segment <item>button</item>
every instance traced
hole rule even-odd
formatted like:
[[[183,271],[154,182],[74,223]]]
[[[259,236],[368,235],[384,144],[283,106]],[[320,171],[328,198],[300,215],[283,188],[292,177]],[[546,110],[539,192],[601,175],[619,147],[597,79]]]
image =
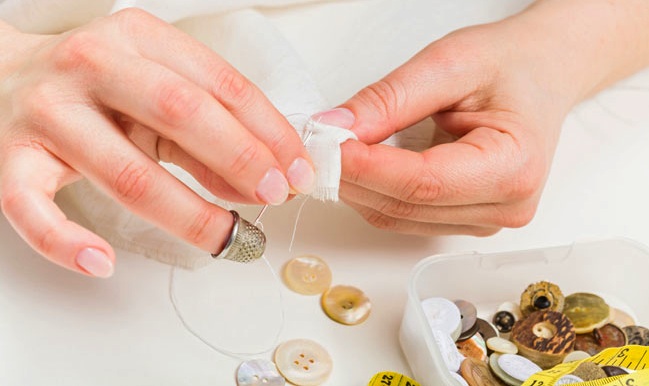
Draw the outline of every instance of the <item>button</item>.
[[[521,295],[520,305],[520,309],[524,317],[536,311],[551,311],[562,312],[564,308],[565,297],[559,287],[552,283],[546,281],[542,281],[537,283],[531,284],[527,287]]]
[[[508,375],[522,382],[526,380],[536,373],[542,371],[540,367],[528,359],[518,355],[506,354],[501,354],[497,360],[500,368]]]
[[[475,306],[471,303],[467,301],[463,300],[457,300],[453,303],[458,307],[461,316],[462,330],[462,334],[466,333],[474,327],[477,320],[477,310]],[[465,339],[467,339],[473,335],[472,334]]]
[[[469,386],[500,386],[500,382],[493,376],[487,364],[481,361],[472,358],[468,358],[461,363],[460,373]]]
[[[519,349],[519,354],[529,359],[544,369],[552,367],[562,362],[566,355],[573,350],[576,337],[574,326],[568,318],[562,313],[551,311],[536,311],[524,319],[516,323],[512,332],[511,338],[513,342]]]
[[[421,305],[430,327],[433,330],[438,330],[451,336],[454,341],[459,337],[459,333],[461,333],[461,313],[457,306],[449,300],[444,298],[435,297],[426,299],[421,302]]]
[[[607,348],[624,346],[627,342],[627,338],[623,330],[616,326],[611,324],[608,324],[598,329],[594,329],[591,333],[585,334],[578,334],[575,343],[575,349],[578,350],[584,351],[593,356]]]
[[[554,384],[555,386],[560,385],[564,385],[571,384],[580,383],[584,382],[584,380],[576,376],[571,374],[567,374],[558,379]]]
[[[501,380],[506,384],[512,386],[520,386],[522,382],[506,373],[500,366],[498,363],[499,357],[500,359],[501,354],[492,354],[489,359],[489,366],[494,374]]]
[[[571,374],[576,376],[582,379],[586,382],[593,381],[607,377],[606,373],[596,364],[592,362],[582,362]]]
[[[313,255],[305,255],[292,258],[285,266],[283,272],[284,281],[288,288],[297,293],[305,295],[316,295],[321,294],[330,287],[332,280],[332,273],[325,261],[318,257]]]
[[[280,373],[290,382],[298,386],[316,386],[320,385],[326,381],[331,373],[333,366],[332,360],[328,352],[320,345],[313,341],[305,339],[295,339],[283,343],[275,350],[274,360]]]
[[[586,359],[591,357],[591,355],[586,352],[578,350],[576,350],[570,353],[564,358],[563,363],[566,363]]]
[[[630,374],[628,370],[624,368],[616,366],[602,366],[601,369],[605,372],[608,377],[612,377],[621,375],[625,375]]]
[[[508,311],[499,311],[494,315],[493,322],[498,331],[502,333],[507,333],[511,332],[516,320],[515,315]]]
[[[457,373],[453,372],[449,372],[449,373],[454,380],[461,386],[469,386],[469,385],[465,379],[460,375]]]
[[[457,348],[454,340],[447,334],[438,330],[431,330],[434,339],[437,347],[439,350],[444,362],[449,370],[456,373],[460,368],[461,363],[464,361],[465,357],[461,354]]]
[[[456,346],[459,351],[463,356],[478,359],[483,361],[487,361],[487,349],[486,342],[480,334],[476,334],[469,339],[464,341],[460,341],[456,342]]]
[[[321,300],[321,305],[326,315],[336,322],[347,325],[356,325],[362,323],[369,317],[371,309],[371,303],[368,297],[360,289],[350,286],[339,285],[332,287],[323,294]]]
[[[628,345],[634,345],[649,346],[649,329],[639,326],[628,326],[623,328],[623,330],[626,335],[628,339]]]
[[[509,301],[503,303],[497,308],[497,312],[500,311],[507,311],[514,315],[516,321],[522,319],[523,317],[519,304],[514,302]]]
[[[498,331],[495,326],[488,322],[483,319],[477,319],[476,324],[477,324],[479,329],[478,331],[485,341],[493,337],[497,337],[498,335]]]
[[[582,334],[592,332],[595,328],[599,328],[608,323],[610,316],[610,308],[602,298],[594,294],[588,293],[575,293],[565,298],[565,307],[563,312],[571,321],[575,327],[575,333]]]
[[[478,323],[474,323],[472,327],[468,330],[464,332],[462,332],[456,341],[461,342],[467,340],[471,338],[478,333],[479,329]]]
[[[510,354],[515,354],[519,351],[515,344],[505,339],[498,337],[493,337],[486,341],[487,347],[497,353]]]
[[[237,386],[285,386],[285,380],[279,373],[274,363],[267,360],[257,359],[244,362],[240,365],[237,374]]]
[[[611,308],[611,323],[621,328],[633,325],[637,324],[636,323],[633,317],[632,317],[627,313],[619,309]]]

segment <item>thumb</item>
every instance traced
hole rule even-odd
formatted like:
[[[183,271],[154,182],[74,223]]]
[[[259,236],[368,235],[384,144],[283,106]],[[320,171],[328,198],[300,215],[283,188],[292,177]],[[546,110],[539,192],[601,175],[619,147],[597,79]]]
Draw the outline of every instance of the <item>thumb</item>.
[[[461,64],[443,55],[433,44],[379,81],[364,88],[341,106],[351,111],[355,118],[355,122],[351,129],[361,141],[370,144],[381,142],[393,134],[414,124],[437,112],[451,107],[467,94],[468,82],[458,80]]]

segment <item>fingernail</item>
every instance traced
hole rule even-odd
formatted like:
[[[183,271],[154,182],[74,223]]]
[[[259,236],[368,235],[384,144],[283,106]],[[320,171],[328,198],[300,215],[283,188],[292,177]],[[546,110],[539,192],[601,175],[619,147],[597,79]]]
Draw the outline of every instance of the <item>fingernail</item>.
[[[287,178],[292,187],[299,192],[305,194],[309,194],[313,191],[315,183],[315,173],[309,162],[303,158],[296,158],[287,171]]]
[[[312,118],[314,121],[323,123],[328,125],[335,126],[347,129],[351,129],[355,121],[355,117],[352,111],[348,109],[344,108],[336,108],[334,109],[314,114]]]
[[[103,278],[107,278],[113,275],[114,271],[114,267],[113,262],[109,259],[107,255],[99,250],[92,248],[85,248],[79,252],[76,258],[76,263],[84,270],[88,273],[96,277]]]
[[[256,191],[257,196],[263,201],[268,204],[275,205],[279,205],[287,200],[289,192],[289,186],[287,180],[277,168],[271,168],[266,174],[259,184]]]

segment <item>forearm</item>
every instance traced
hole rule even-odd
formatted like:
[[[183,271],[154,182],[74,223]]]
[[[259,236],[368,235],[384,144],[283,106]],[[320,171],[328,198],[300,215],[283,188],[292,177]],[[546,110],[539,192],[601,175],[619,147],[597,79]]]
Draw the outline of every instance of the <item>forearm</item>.
[[[523,12],[501,23],[517,44],[514,48],[521,51],[524,56],[550,71],[554,79],[546,86],[555,88],[556,93],[562,94],[568,104],[573,105],[613,83],[636,72],[649,65],[649,2],[645,0],[539,0]]]

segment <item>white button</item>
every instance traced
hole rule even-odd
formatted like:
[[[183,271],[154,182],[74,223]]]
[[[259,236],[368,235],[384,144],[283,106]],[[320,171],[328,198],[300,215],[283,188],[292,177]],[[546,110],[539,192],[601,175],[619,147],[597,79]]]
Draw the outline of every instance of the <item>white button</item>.
[[[498,365],[508,375],[522,382],[526,380],[536,373],[542,371],[540,367],[528,359],[518,355],[506,354],[502,354],[498,359]]]
[[[584,382],[584,380],[574,375],[568,374],[569,375],[565,375],[557,380],[554,384],[555,386],[562,385],[580,383]]]
[[[448,369],[453,372],[458,372],[462,363],[466,358],[460,353],[455,344],[455,341],[447,334],[438,330],[432,330],[433,336],[442,357]]]
[[[591,357],[591,355],[586,352],[577,350],[573,351],[566,356],[563,361],[563,363],[566,363],[581,360],[586,359]]]
[[[333,367],[333,362],[328,352],[320,345],[313,341],[305,339],[297,339],[282,343],[277,349],[274,356],[275,362],[280,373],[290,382],[298,386],[317,386],[322,384],[328,379]]]
[[[285,386],[285,380],[279,373],[274,363],[266,360],[256,359],[258,360],[250,360],[242,363],[239,368],[237,374],[237,386]]]
[[[455,340],[456,340],[458,336],[453,336],[458,333],[458,329],[461,334],[461,316],[460,311],[454,303],[444,298],[436,298],[424,299],[421,303],[424,313],[432,330],[437,330],[449,335]]]
[[[305,255],[296,257],[287,263],[283,271],[283,277],[286,285],[295,292],[305,295],[316,295],[321,294],[330,287],[332,280],[332,273],[325,261],[318,257],[313,255]]]

